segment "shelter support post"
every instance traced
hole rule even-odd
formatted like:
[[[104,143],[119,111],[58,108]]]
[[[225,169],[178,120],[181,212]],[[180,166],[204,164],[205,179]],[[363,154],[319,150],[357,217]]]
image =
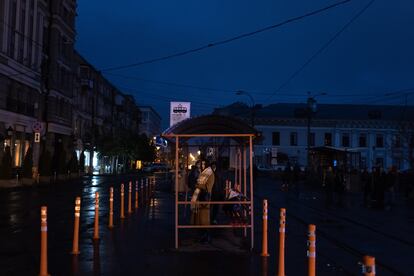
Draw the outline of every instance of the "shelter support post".
[[[178,249],[178,187],[179,181],[178,177],[179,165],[179,138],[180,137],[176,136],[175,150],[175,248]]]
[[[250,212],[251,218],[250,224],[251,222],[251,250],[253,250],[254,244],[254,204],[253,199],[254,201],[253,194],[253,146],[252,142],[253,138],[251,135],[249,138],[249,162],[250,168],[250,196],[251,208]]]
[[[246,152],[246,148],[244,144],[243,147],[243,170],[244,174],[243,179],[244,180],[243,191],[244,195],[248,196],[247,195],[247,167]],[[247,228],[244,228],[244,237],[247,237]],[[244,215],[247,217],[246,211],[244,211]]]

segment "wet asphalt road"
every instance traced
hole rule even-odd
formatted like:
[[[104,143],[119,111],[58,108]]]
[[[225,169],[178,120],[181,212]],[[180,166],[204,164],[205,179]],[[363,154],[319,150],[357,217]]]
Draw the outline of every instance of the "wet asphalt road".
[[[155,199],[149,207],[142,207],[122,222],[119,218],[119,203],[120,183],[141,178],[137,175],[130,176],[85,178],[81,181],[45,186],[7,190],[0,190],[0,265],[2,269],[1,275],[37,275],[39,271],[40,217],[40,206],[48,205],[48,226],[49,274],[54,275],[235,275],[275,275],[277,268],[277,250],[278,208],[287,207],[286,258],[286,267],[287,275],[305,275],[307,266],[306,257],[306,229],[308,223],[317,223],[317,267],[318,275],[360,275],[359,262],[363,253],[375,254],[379,263],[377,269],[378,275],[411,275],[407,272],[413,256],[412,252],[414,248],[413,225],[410,221],[412,210],[402,205],[392,212],[369,210],[359,207],[359,198],[349,196],[346,208],[323,209],[323,192],[303,189],[298,197],[293,192],[285,193],[280,191],[279,183],[267,178],[259,178],[255,190],[255,208],[256,218],[255,241],[256,247],[253,253],[247,251],[243,254],[227,252],[203,251],[186,252],[173,250],[174,245],[173,224],[174,212],[173,197],[168,186],[160,186]],[[261,247],[261,200],[264,196],[269,200],[269,251],[271,255],[265,264],[259,256]],[[70,254],[73,234],[74,201],[76,196],[81,196],[80,256],[74,257]],[[97,190],[100,194],[100,242],[93,242],[94,195]],[[114,229],[110,230],[106,227],[108,222],[108,199],[110,186],[114,186]],[[366,227],[367,221],[372,223],[372,228]]]
[[[108,202],[109,187],[114,185],[115,195],[119,195],[120,183],[132,179],[137,179],[138,175],[128,177],[101,177],[85,178],[81,181],[66,182],[53,185],[0,191],[0,201],[2,207],[0,213],[0,264],[6,275],[36,275],[39,269],[40,217],[40,206],[44,205],[48,206],[48,231],[49,271],[53,271],[60,275],[66,274],[71,267],[72,261],[69,254],[72,244],[74,208],[75,198],[81,196],[80,241],[82,254],[78,260],[78,265],[83,265],[89,261],[93,261],[93,256],[100,252],[105,252],[107,244],[102,242],[94,246],[90,238],[93,232],[94,204],[95,192],[100,191],[100,219],[101,231],[103,235],[110,233],[103,228],[107,225],[108,205],[103,203]],[[119,203],[114,208],[118,214]],[[119,219],[115,217],[115,223],[119,224]],[[86,271],[85,268],[80,267],[80,271]],[[96,250],[99,245],[100,251]]]

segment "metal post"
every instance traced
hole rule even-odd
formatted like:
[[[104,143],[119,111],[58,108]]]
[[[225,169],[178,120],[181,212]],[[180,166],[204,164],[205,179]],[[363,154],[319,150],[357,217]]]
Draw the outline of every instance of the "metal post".
[[[178,249],[178,184],[179,178],[178,180],[179,161],[179,138],[180,137],[176,136],[175,155],[175,248]]]
[[[284,208],[280,208],[280,216],[279,235],[279,261],[278,272],[278,276],[285,276],[285,235],[286,215],[286,209]]]
[[[81,197],[76,197],[75,202],[75,206],[74,225],[74,230],[73,241],[72,252],[70,252],[74,255],[78,255],[80,253],[79,250],[79,229],[80,211]]]
[[[247,167],[246,152],[246,148],[244,144],[243,146],[243,165],[244,179],[243,192],[246,197],[247,194]],[[244,237],[247,237],[247,228],[244,228]],[[248,212],[244,211],[244,215],[247,219],[247,213]],[[247,220],[246,221],[247,223]]]
[[[50,274],[48,274],[48,270],[47,255],[48,257],[47,248],[47,207],[42,205],[41,210],[41,243],[40,264],[40,269],[39,276],[46,276]]]
[[[251,222],[250,220],[251,228],[251,250],[253,250],[254,244],[254,207],[253,188],[253,155],[252,136],[249,136],[249,149],[250,169],[250,197],[251,211],[250,209],[251,215]]]
[[[311,223],[308,227],[308,249],[307,253],[308,257],[308,276],[315,276],[316,274],[316,235],[315,237],[316,226],[312,224]]]
[[[240,193],[242,189],[242,184],[243,180],[242,175],[242,155],[240,147],[239,150],[239,159],[238,157],[239,164],[238,169],[239,167],[239,181]]]
[[[263,202],[263,227],[262,232],[263,230],[262,237],[262,251],[261,256],[263,257],[267,257],[269,256],[268,251],[268,204],[266,199],[264,199]]]
[[[238,163],[238,151],[236,147],[235,152],[236,150],[235,155],[235,164],[234,162],[235,166],[234,165],[235,169],[235,173],[234,186],[236,186],[238,182],[238,167],[237,169]]]
[[[307,166],[309,172],[310,164],[310,139],[311,133],[310,135],[311,127],[311,110],[308,106],[307,111],[308,115],[307,130]]]
[[[245,146],[243,146],[243,159],[244,165],[243,163],[244,177],[244,187],[243,192],[246,196],[247,194],[247,168],[246,151],[247,151]]]
[[[95,192],[95,210],[94,227],[94,231],[93,240],[99,240],[99,192]]]
[[[113,222],[113,194],[114,190],[113,192],[113,187],[110,187],[110,191],[109,206],[110,206],[109,209],[109,219],[108,226],[109,228],[113,228],[114,227]]]
[[[364,256],[363,259],[362,273],[366,276],[374,276],[376,275],[375,262],[375,257],[371,256]]]

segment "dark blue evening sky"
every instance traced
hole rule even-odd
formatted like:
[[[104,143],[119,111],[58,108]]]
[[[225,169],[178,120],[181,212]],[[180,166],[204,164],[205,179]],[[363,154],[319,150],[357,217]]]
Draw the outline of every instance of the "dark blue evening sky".
[[[254,36],[185,56],[132,68],[108,72],[105,76],[123,92],[133,94],[140,105],[152,105],[162,115],[164,128],[168,123],[169,102],[174,100],[191,101],[193,115],[208,113],[215,107],[225,105],[235,101],[249,102],[249,98],[235,95],[235,90],[245,90],[252,94],[256,103],[266,104],[276,102],[306,102],[307,90],[315,94],[325,91],[328,95],[319,97],[318,102],[382,104],[403,104],[404,96],[384,96],[388,92],[414,88],[414,0],[378,0],[320,55],[283,89],[269,100],[269,94],[275,91],[278,87],[362,8],[370,0],[354,0],[327,12]],[[185,0],[168,1],[156,0],[147,1],[125,0],[121,1],[105,0],[78,0],[77,50],[98,69],[137,62],[193,48],[261,28],[336,2],[332,0],[289,0],[279,1],[271,0],[253,1],[241,0],[233,1],[213,0],[205,1]],[[144,80],[151,80],[218,89],[213,91],[155,83]],[[414,102],[414,94],[409,97],[410,104]]]

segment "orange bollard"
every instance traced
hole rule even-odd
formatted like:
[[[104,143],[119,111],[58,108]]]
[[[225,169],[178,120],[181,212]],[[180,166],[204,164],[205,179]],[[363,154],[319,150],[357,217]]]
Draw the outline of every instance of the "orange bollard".
[[[136,180],[135,185],[135,209],[138,209],[139,208],[139,204],[138,197],[139,199],[138,188],[139,183],[138,185],[138,180]]]
[[[80,253],[79,250],[79,228],[80,210],[81,199],[80,197],[76,197],[75,202],[75,206],[74,225],[74,230],[73,243],[72,252],[70,252],[74,255],[78,255]]]
[[[308,249],[307,253],[308,261],[308,275],[311,276],[315,276],[316,274],[316,234],[315,236],[316,226],[312,224],[308,226]]]
[[[131,214],[132,212],[132,183],[130,180],[128,190],[128,214]]]
[[[286,214],[286,209],[281,207],[280,212],[280,218],[279,237],[279,259],[278,276],[285,276],[285,260],[284,256],[285,252],[285,234]]]
[[[268,251],[268,203],[266,199],[264,199],[263,202],[263,226],[262,245],[262,251],[261,256],[263,257],[267,257],[269,256]]]
[[[110,204],[109,209],[109,222],[108,226],[109,228],[113,228],[114,227],[113,222],[113,199],[114,201],[113,196],[113,187],[110,187],[110,191],[109,206]]]
[[[146,182],[145,186],[146,192],[146,201],[148,204],[149,200],[149,180],[150,179],[146,178]]]
[[[268,258],[262,258],[262,274],[260,275],[264,276],[268,276]]]
[[[155,180],[155,176],[151,178],[151,192],[150,197],[153,198],[155,193],[155,182],[156,184]]]
[[[144,194],[144,179],[141,179],[141,205],[143,206],[145,205]]]
[[[99,192],[96,192],[95,195],[95,217],[94,228],[94,232],[93,239],[95,240],[99,240]]]
[[[362,274],[363,272],[365,276],[374,276],[376,275],[375,262],[375,257],[369,256],[364,256],[363,259]]]
[[[125,219],[124,210],[124,185],[122,182],[121,187],[121,200],[120,213],[120,217],[121,219]]]
[[[47,207],[42,205],[41,210],[41,243],[40,264],[40,271],[39,276],[48,276],[47,259]]]

